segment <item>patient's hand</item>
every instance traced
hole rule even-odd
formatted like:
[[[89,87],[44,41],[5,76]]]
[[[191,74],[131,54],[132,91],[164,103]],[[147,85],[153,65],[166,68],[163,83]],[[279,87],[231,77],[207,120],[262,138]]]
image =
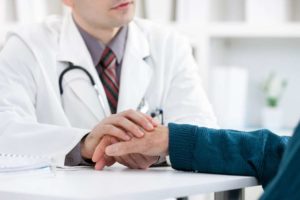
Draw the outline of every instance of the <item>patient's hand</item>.
[[[158,156],[147,156],[140,154],[137,153],[129,154],[121,156],[107,156],[105,153],[105,148],[110,145],[120,142],[121,141],[112,136],[104,136],[96,148],[94,154],[92,158],[93,161],[96,162],[95,169],[97,170],[101,170],[106,166],[110,166],[117,162],[123,165],[133,169],[146,169],[157,162],[159,158]]]
[[[107,147],[106,147],[105,151],[106,155],[111,156],[122,156],[135,153],[141,154],[147,156],[155,156],[166,155],[168,154],[169,136],[169,131],[167,127],[163,126],[158,126],[158,127],[153,130],[155,131],[147,132],[145,130],[145,134],[144,137],[140,138],[133,138],[129,141],[124,141],[112,144]]]
[[[159,156],[163,156],[168,154],[168,139],[169,137],[168,128],[163,126],[158,126],[154,131],[150,132],[144,131],[146,135],[142,138],[132,138],[129,142],[121,141],[112,136],[104,136],[103,138],[97,147],[92,158],[95,163],[96,161],[95,170],[102,170],[106,166],[110,166],[116,162],[116,161],[130,168],[145,169],[149,167],[153,164],[157,162]]]

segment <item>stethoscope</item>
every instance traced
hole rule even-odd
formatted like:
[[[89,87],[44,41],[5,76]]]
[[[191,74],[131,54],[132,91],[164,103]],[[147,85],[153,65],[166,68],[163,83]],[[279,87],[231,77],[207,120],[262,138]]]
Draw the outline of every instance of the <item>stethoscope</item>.
[[[150,112],[151,117],[157,119],[163,126],[164,124],[164,114],[163,109],[158,108],[154,110],[155,111]],[[143,98],[137,109],[139,111],[143,113],[149,113],[150,107],[149,108],[149,103],[144,99],[146,98]]]
[[[59,77],[59,85],[60,95],[63,95],[63,84],[62,84],[64,76],[69,72],[72,70],[80,70],[84,72],[88,77],[91,83],[97,94],[99,100],[103,108],[105,108],[104,103],[102,97],[101,99],[100,89],[97,85],[91,74],[84,68],[80,66],[75,65],[71,62],[68,62],[68,67],[62,71]],[[164,124],[164,119],[163,110],[158,108],[151,112],[150,113],[151,117],[159,120],[161,124]],[[143,113],[149,113],[150,108],[149,107],[149,103],[143,98],[137,109],[139,111]]]
[[[71,62],[68,62],[68,67],[62,71],[59,77],[59,85],[60,95],[63,95],[63,84],[62,84],[64,76],[69,72],[72,70],[80,70],[84,72],[88,77],[90,81],[91,84],[96,92],[98,98],[100,102],[102,107],[105,108],[105,105],[101,96],[100,92],[100,88],[96,83],[91,74],[84,68],[80,66],[75,65]],[[105,112],[108,117],[109,114]]]
[[[88,77],[89,78],[92,85],[95,89],[98,88],[93,78],[89,72],[84,68],[80,66],[77,66],[70,62],[68,62],[69,66],[65,69],[62,72],[59,77],[59,86],[60,94],[63,95],[63,86],[62,82],[65,75],[67,73],[72,70],[77,69],[83,71]],[[98,89],[97,92],[99,92]]]

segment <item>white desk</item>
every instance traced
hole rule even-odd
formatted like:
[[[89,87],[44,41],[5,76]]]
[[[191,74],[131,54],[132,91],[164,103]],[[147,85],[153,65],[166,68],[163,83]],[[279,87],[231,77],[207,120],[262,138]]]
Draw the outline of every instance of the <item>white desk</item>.
[[[0,180],[0,199],[3,200],[120,200],[118,199],[127,200],[127,199],[134,200],[146,200],[163,199],[173,197],[179,197],[199,194],[239,189],[252,186],[256,186],[258,184],[255,178],[251,177],[231,176],[203,174],[177,171],[170,168],[155,168],[143,171],[141,170],[132,170],[117,166],[117,167],[108,168],[103,171],[95,171],[92,169],[82,169],[79,171],[57,171],[55,176],[45,176],[39,177],[37,176],[24,178],[4,179]]]

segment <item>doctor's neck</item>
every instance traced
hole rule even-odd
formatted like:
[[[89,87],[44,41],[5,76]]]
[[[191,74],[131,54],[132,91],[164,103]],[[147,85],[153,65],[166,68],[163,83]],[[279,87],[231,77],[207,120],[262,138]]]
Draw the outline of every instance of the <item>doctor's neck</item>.
[[[94,24],[90,24],[86,22],[79,17],[77,15],[73,14],[73,18],[75,21],[77,25],[78,25],[85,31],[94,37],[100,42],[106,45],[116,36],[121,27],[100,27]]]

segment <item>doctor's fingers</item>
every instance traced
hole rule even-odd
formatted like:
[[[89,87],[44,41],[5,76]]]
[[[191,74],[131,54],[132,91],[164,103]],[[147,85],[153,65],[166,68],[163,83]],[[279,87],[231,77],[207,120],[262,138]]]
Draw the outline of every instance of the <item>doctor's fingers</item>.
[[[156,163],[158,159],[158,157],[149,156],[145,156],[141,154],[130,154],[128,155],[137,165],[139,170],[140,169],[145,169],[149,168],[152,164]]]
[[[139,169],[139,166],[138,165],[133,158],[129,155],[124,155],[126,156],[118,157],[114,157],[117,162],[129,168],[134,169]]]
[[[117,115],[115,117],[111,117],[110,119],[105,121],[104,123],[106,124],[110,124],[121,129],[126,132],[133,134],[136,137],[143,137],[144,135],[143,131],[141,130],[140,125],[136,124],[127,118],[123,116]],[[106,133],[109,135],[110,135],[110,133]]]
[[[104,158],[102,159],[97,162],[96,163],[94,168],[96,169],[94,170],[103,170],[104,166],[105,168],[106,162]]]
[[[107,156],[103,150],[107,145],[115,143],[119,141],[115,138],[110,136],[105,136],[105,139],[102,139],[102,140],[97,147],[93,155],[93,156],[92,160],[97,163],[95,165],[95,170],[102,170],[105,166],[109,166],[113,165],[116,161],[114,158],[114,157]]]
[[[109,166],[108,167],[114,164],[117,161],[112,157],[111,157],[104,155],[104,157],[96,162],[95,167],[94,166],[95,170],[103,170],[105,166]]]
[[[104,155],[104,159],[105,159],[106,166],[110,167],[111,166],[115,163],[116,163],[116,161],[114,157],[109,157],[111,156]]]
[[[141,114],[150,121],[151,121],[152,125],[155,127],[157,127],[159,124],[159,122],[158,122],[150,116],[144,113],[139,112],[141,113],[139,114]]]
[[[132,110],[128,110],[121,113],[120,114],[130,120],[144,129],[148,131],[152,131],[157,124],[151,117],[143,113],[136,111]]]
[[[137,112],[140,114],[144,117],[155,127],[159,125],[160,124],[149,115],[141,112]]]
[[[110,145],[113,144],[117,143],[119,141],[115,138],[107,135],[105,136],[101,139],[99,143],[96,147],[93,153],[92,160],[94,162],[98,162],[100,160],[105,160],[105,148]],[[99,163],[98,165],[100,165]],[[104,164],[105,166],[105,163]]]
[[[125,166],[128,166],[128,163],[123,160],[122,157],[114,157],[114,158],[116,161],[118,163]]]
[[[114,124],[102,124],[96,128],[95,131],[92,131],[96,134],[98,134],[98,137],[101,138],[105,136],[105,135],[109,136],[113,136],[121,140],[127,141],[131,139],[131,138],[130,134],[129,134],[121,128],[117,126]]]

